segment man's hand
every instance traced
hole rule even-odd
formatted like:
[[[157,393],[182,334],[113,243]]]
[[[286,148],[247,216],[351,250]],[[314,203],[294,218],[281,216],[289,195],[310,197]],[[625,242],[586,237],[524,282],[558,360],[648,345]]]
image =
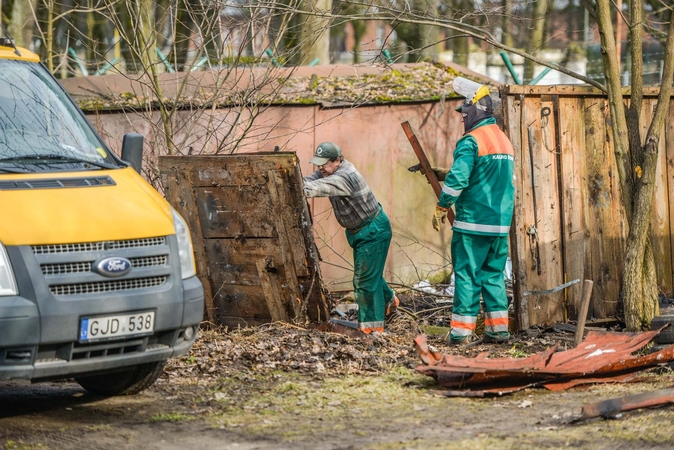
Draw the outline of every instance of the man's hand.
[[[435,212],[432,221],[433,228],[437,231],[440,231],[440,223],[444,224],[447,219],[448,208],[444,208],[436,204]]]
[[[445,179],[450,170],[446,168],[432,167],[432,169],[438,180],[441,184]]]
[[[438,181],[442,183],[446,177],[450,169],[435,167],[431,167]],[[413,172],[411,173],[417,172],[425,176],[425,171],[421,165],[422,164],[418,164],[408,168],[408,171]]]

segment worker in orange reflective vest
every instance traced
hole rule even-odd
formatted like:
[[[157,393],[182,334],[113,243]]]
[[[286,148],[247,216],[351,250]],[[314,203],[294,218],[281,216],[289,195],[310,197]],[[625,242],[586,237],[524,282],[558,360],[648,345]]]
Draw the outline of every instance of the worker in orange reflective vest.
[[[462,114],[465,130],[464,136],[458,141],[453,155],[454,161],[450,169],[433,169],[440,182],[444,181],[441,194],[432,221],[434,229],[439,231],[446,218],[448,209],[454,205],[456,214],[452,229],[451,253],[455,277],[455,289],[449,345],[466,343],[474,333],[480,305],[480,296],[484,299],[485,323],[484,341],[503,342],[510,338],[508,323],[508,301],[505,289],[504,270],[508,255],[508,237],[514,205],[514,154],[511,142],[496,124],[493,114],[493,107],[488,88],[482,84],[474,93],[469,93],[457,110]]]

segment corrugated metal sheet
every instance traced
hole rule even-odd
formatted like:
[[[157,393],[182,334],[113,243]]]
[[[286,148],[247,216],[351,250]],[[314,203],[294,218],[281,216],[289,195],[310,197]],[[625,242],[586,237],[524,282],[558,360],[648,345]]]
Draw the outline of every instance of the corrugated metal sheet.
[[[416,350],[424,364],[415,368],[420,372],[436,379],[441,386],[455,390],[458,388],[488,394],[501,394],[518,390],[532,386],[543,386],[553,390],[561,390],[580,384],[614,381],[628,381],[630,374],[667,362],[674,361],[674,345],[657,352],[642,356],[630,355],[649,343],[660,330],[638,333],[590,332],[580,346],[573,349],[561,352],[555,352],[556,346],[523,359],[507,358],[488,358],[487,352],[470,359],[459,355],[441,354],[430,350],[427,344],[425,335],[418,336],[415,340]]]

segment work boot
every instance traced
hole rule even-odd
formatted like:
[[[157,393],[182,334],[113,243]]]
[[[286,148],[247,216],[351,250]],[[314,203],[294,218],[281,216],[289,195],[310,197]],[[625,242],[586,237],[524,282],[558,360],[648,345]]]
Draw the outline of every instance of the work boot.
[[[399,305],[399,299],[395,295],[386,305],[385,316],[388,318],[392,313],[396,311]]]
[[[510,340],[510,333],[506,331],[500,332],[484,332],[482,339],[484,343],[502,343],[506,342]]]
[[[463,337],[454,337],[450,335],[447,339],[447,344],[450,346],[460,347],[470,343],[474,341],[474,336],[473,334]]]

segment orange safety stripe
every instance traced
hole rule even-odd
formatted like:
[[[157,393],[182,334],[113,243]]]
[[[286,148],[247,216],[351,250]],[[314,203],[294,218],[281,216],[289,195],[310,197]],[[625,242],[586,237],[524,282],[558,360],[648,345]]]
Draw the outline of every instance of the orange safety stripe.
[[[450,327],[455,328],[460,328],[470,330],[474,330],[476,327],[476,323],[469,323],[452,320],[450,323]]]
[[[500,130],[496,124],[491,124],[480,127],[468,133],[470,135],[476,140],[478,147],[478,156],[483,156],[491,154],[505,154],[514,155],[514,151],[511,143],[505,134]]]
[[[365,333],[365,334],[369,334],[376,331],[377,332],[382,332],[384,331],[384,327],[376,327],[374,328],[360,328],[359,330]]]
[[[507,325],[508,325],[508,320],[510,320],[506,317],[507,318],[492,318],[494,319],[485,318],[485,326]]]

